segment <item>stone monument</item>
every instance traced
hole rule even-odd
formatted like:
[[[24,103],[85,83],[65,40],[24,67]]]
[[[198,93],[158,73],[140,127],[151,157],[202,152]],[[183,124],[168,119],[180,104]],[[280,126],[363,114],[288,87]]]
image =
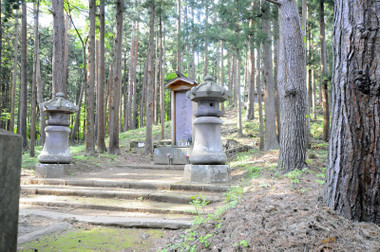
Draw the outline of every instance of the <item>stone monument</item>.
[[[20,183],[20,178],[22,155],[22,137],[1,129],[0,130],[0,251],[17,251],[17,241],[18,223],[19,205]]]
[[[219,103],[227,100],[230,96],[230,92],[223,87],[215,83],[211,76],[206,76],[204,80],[205,82],[187,92],[187,96],[193,101],[198,103],[198,109],[194,114],[196,118],[194,121],[194,129],[195,139],[193,149],[189,159],[190,164],[186,165],[184,175],[185,180],[198,183],[221,183],[230,181],[230,167],[226,164],[227,158],[223,150],[221,139],[221,129],[222,121],[219,117],[223,114],[219,109]]]
[[[36,167],[34,176],[46,178],[54,178],[61,177],[69,171],[71,166],[72,157],[69,150],[69,139],[68,137],[70,132],[69,125],[69,115],[74,113],[79,109],[64,98],[64,94],[59,92],[56,97],[46,102],[42,105],[44,111],[46,111],[48,116],[47,125],[45,129],[46,135],[45,143],[42,152],[38,157],[39,163]]]
[[[193,117],[194,103],[186,96],[186,92],[198,84],[194,81],[186,77],[177,71],[177,77],[168,82],[165,86],[171,90],[171,100],[172,136],[172,146],[158,146],[154,150],[154,164],[187,164],[190,153],[193,140]]]

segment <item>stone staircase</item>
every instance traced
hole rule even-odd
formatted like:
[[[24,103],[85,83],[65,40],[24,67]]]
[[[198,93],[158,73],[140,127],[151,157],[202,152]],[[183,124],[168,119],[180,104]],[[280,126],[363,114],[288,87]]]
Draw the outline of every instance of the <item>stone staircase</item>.
[[[216,203],[223,199],[223,193],[229,189],[229,184],[191,184],[183,181],[183,166],[148,165],[134,165],[113,167],[78,175],[65,177],[58,179],[37,178],[30,176],[24,176],[21,180],[20,213],[41,216],[56,219],[75,219],[76,221],[99,225],[108,225],[124,227],[163,228],[174,229],[185,228],[191,225],[194,207],[188,203],[199,194],[210,202],[204,210],[212,211]]]

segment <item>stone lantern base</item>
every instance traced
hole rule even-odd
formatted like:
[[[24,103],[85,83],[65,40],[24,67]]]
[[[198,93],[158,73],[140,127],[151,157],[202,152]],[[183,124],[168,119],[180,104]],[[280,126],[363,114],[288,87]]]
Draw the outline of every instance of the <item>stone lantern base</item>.
[[[39,163],[36,165],[35,172],[35,177],[46,178],[60,178],[64,176],[65,175],[71,175],[71,172],[73,168],[73,164],[45,164]]]
[[[187,181],[197,183],[227,183],[231,181],[230,169],[229,165],[197,165],[187,164],[189,165],[185,165],[184,174],[184,179]]]

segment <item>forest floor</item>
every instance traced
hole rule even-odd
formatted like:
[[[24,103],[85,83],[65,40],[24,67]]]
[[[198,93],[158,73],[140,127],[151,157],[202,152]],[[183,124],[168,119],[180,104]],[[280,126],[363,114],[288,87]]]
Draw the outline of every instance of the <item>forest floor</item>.
[[[81,237],[83,241],[87,236],[94,237],[102,236],[105,241],[97,250],[120,251],[202,251],[206,250],[223,251],[326,251],[338,250],[359,251],[380,251],[380,227],[374,224],[353,222],[336,214],[323,203],[323,195],[324,173],[326,164],[328,144],[320,140],[322,125],[322,120],[312,121],[311,126],[313,137],[311,147],[308,151],[307,168],[285,174],[277,168],[278,150],[264,152],[258,149],[258,122],[243,121],[243,137],[238,139],[237,135],[235,111],[229,110],[223,118],[222,135],[227,148],[232,145],[251,146],[248,151],[228,154],[228,163],[235,170],[243,170],[248,174],[237,181],[225,195],[225,200],[215,206],[212,214],[202,211],[208,202],[201,200],[193,204],[198,213],[194,219],[192,228],[185,230],[157,230],[104,228],[66,220],[71,226],[70,230],[56,232],[54,236],[41,238],[50,244],[60,240],[65,242],[69,237]],[[108,168],[112,174],[112,168],[126,162],[138,164],[147,162],[147,158],[140,151],[130,152],[128,145],[131,141],[143,141],[145,135],[144,130],[121,134],[121,155],[100,154],[93,157],[83,155],[83,146],[70,149],[74,157],[77,174],[85,174]],[[20,216],[20,232],[60,223],[61,222],[42,218],[36,222],[35,218],[27,216]],[[33,159],[25,158],[24,167],[33,167]],[[32,174],[33,170],[23,169],[24,176]],[[165,127],[169,136],[169,123]],[[158,139],[158,133],[156,129],[154,138]],[[59,251],[59,245],[55,248]]]

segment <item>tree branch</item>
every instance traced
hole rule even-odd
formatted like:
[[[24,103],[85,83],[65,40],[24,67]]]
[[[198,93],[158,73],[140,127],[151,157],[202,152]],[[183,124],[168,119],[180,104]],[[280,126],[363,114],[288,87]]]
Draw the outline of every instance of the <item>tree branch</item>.
[[[282,5],[278,2],[274,0],[266,0],[266,1],[276,5],[279,7]]]

